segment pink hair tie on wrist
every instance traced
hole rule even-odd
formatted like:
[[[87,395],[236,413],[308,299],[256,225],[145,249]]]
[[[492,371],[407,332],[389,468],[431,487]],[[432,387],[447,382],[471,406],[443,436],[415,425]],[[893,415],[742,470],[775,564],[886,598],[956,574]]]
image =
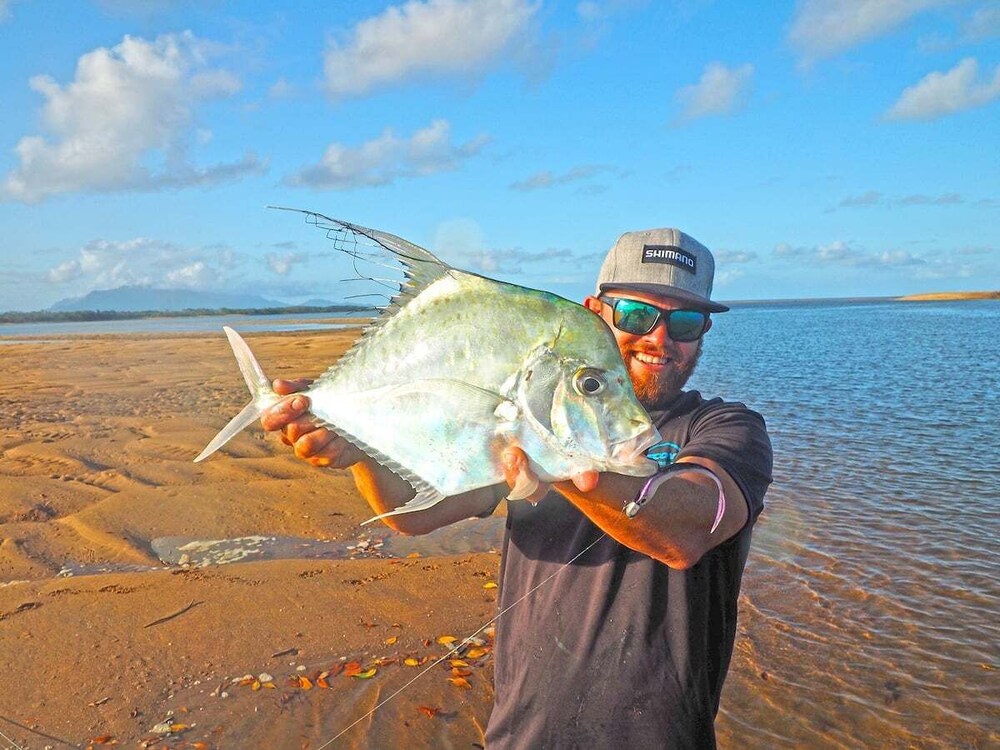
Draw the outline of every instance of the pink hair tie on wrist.
[[[716,474],[707,468],[698,464],[685,462],[673,464],[649,478],[634,500],[628,501],[622,509],[628,518],[634,518],[662,484],[682,472],[700,474],[711,478],[718,489],[718,500],[716,517],[710,530],[711,534],[717,529],[724,515],[726,506],[723,488],[721,481]]]

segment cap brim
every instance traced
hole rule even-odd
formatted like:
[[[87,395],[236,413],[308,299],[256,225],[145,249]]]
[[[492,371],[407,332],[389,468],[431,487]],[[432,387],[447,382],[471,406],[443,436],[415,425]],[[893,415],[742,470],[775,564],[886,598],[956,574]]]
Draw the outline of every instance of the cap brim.
[[[626,291],[630,290],[637,291],[678,300],[708,312],[717,313],[726,312],[731,309],[727,306],[713,301],[683,289],[676,287],[654,284],[627,284],[609,283],[600,285],[601,293],[616,290]]]

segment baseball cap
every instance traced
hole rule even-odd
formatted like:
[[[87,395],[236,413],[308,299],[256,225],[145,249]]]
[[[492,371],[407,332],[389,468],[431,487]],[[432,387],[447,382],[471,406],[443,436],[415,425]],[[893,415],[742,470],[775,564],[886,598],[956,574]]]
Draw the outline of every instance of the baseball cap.
[[[700,309],[710,312],[725,312],[730,308],[710,300],[713,282],[715,263],[711,252],[695,239],[674,227],[631,232],[621,235],[604,260],[598,278],[595,296],[613,289],[632,290],[675,298]]]

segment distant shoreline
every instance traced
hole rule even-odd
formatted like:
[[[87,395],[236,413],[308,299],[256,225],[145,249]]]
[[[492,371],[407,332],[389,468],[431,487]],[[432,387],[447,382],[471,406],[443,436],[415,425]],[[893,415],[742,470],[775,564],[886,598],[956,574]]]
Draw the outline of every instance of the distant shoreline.
[[[291,306],[256,308],[192,308],[174,311],[164,310],[125,311],[107,310],[73,311],[16,311],[0,312],[0,324],[63,322],[84,322],[165,318],[181,318],[243,315],[252,316],[294,314],[366,313],[372,315],[377,312],[374,307],[359,305],[333,305],[329,306]],[[928,293],[891,297],[813,298],[744,300],[731,300],[726,303],[741,306],[776,304],[799,304],[849,302],[859,303],[897,301],[954,301],[995,299],[1000,300],[1000,291],[973,291]]]
[[[10,312],[0,313],[0,323],[84,322],[157,318],[175,318],[243,315],[315,314],[326,313],[374,313],[373,308],[359,305],[334,305],[332,306],[288,306],[268,308],[225,308],[211,309],[203,308],[172,311],[153,310],[139,311],[116,311],[112,310],[80,311],[52,311]]]
[[[930,293],[909,295],[897,298],[900,301],[950,301],[971,300],[994,299],[1000,299],[1000,291],[981,291],[979,292],[952,292]]]

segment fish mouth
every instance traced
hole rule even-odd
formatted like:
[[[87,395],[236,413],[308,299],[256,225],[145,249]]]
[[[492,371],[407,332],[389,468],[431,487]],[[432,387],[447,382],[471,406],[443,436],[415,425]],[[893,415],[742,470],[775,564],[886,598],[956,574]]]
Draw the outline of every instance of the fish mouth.
[[[655,462],[645,457],[645,451],[662,440],[657,428],[651,424],[648,427],[630,438],[619,442],[614,445],[611,452],[611,462],[616,473],[638,476],[648,476],[654,474],[658,466]]]

